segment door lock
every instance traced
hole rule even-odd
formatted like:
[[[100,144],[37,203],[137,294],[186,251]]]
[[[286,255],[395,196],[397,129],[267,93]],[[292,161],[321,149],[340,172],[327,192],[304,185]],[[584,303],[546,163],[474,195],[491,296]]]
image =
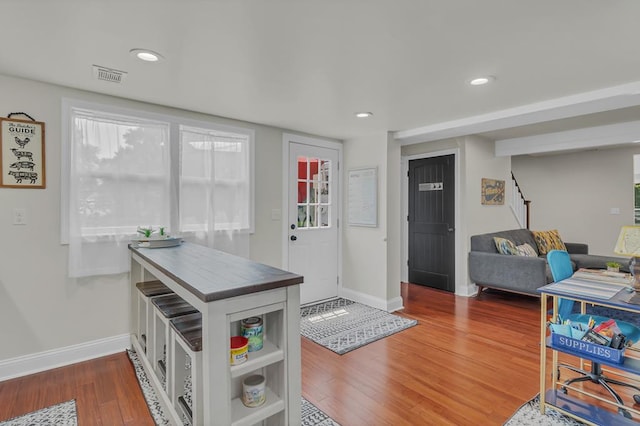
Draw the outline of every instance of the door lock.
[[[293,234],[290,238],[291,241],[296,241],[297,239],[298,238],[294,235]]]

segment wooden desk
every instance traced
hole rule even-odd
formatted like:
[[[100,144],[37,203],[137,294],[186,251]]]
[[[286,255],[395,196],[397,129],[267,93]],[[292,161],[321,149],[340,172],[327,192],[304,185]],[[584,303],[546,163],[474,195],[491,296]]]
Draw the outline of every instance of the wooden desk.
[[[547,407],[551,407],[571,417],[589,424],[598,425],[607,425],[611,424],[622,425],[638,425],[636,421],[628,419],[617,413],[591,404],[596,400],[580,399],[570,395],[576,391],[570,390],[568,394],[563,393],[558,387],[563,385],[558,376],[558,352],[569,354],[591,362],[595,362],[585,352],[576,353],[560,348],[554,347],[547,336],[548,305],[547,300],[550,295],[553,300],[553,318],[557,317],[558,298],[570,299],[580,303],[583,314],[587,303],[640,314],[640,305],[631,304],[626,302],[634,294],[621,287],[612,297],[606,299],[590,296],[587,291],[579,295],[568,291],[555,283],[541,287],[537,291],[541,294],[540,345],[540,410],[543,415]],[[598,359],[594,360],[600,364],[616,372],[620,375],[629,377],[633,380],[637,380],[640,373],[640,359],[636,350],[627,349],[622,364],[611,363]],[[551,386],[547,384],[547,351],[552,351]],[[640,411],[628,404],[623,408],[633,415],[635,419],[640,419]],[[590,393],[584,392],[589,397],[595,398],[605,403],[609,401]]]
[[[301,399],[301,374],[299,316],[299,285],[304,280],[301,276],[195,244],[185,243],[177,247],[153,249],[131,247],[131,320],[132,343],[165,409],[174,424],[182,424],[172,402],[164,390],[140,344],[135,321],[139,318],[135,283],[142,281],[159,280],[200,312],[202,317],[204,425],[250,425],[263,421],[268,425],[299,425],[301,421],[300,405]],[[237,366],[229,366],[230,336],[240,334],[240,321],[245,318],[259,315],[264,319],[264,348],[257,352],[252,352],[249,361]],[[246,408],[240,401],[242,379],[252,373],[264,374],[267,384],[267,401],[262,407]]]

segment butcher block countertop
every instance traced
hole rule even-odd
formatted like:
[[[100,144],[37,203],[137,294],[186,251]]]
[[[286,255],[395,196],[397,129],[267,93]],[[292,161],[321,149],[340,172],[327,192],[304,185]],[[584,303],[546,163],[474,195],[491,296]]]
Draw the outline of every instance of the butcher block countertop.
[[[130,250],[174,280],[198,298],[204,302],[209,302],[303,283],[302,276],[217,250],[191,243],[186,242],[178,246],[163,248],[137,248],[129,245]]]

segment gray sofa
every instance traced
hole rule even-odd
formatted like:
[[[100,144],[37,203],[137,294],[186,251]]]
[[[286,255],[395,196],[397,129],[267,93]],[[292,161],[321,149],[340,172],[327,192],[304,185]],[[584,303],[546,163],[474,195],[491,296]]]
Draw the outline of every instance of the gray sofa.
[[[478,287],[478,296],[485,287],[533,295],[538,295],[536,289],[553,281],[550,271],[546,262],[546,255],[540,255],[536,257],[530,257],[500,254],[497,249],[493,237],[500,237],[508,239],[518,245],[528,243],[538,252],[537,246],[531,231],[526,229],[517,229],[471,236],[471,249],[468,260],[470,278]],[[575,270],[583,268],[605,269],[607,261],[615,261],[621,264],[621,271],[629,272],[628,265],[630,259],[593,255],[588,255],[588,245],[580,243],[570,243],[564,242],[569,253]]]

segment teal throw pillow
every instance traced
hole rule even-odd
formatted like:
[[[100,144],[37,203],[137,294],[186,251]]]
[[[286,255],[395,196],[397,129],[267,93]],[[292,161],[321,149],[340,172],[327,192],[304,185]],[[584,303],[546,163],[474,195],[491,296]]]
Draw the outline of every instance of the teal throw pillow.
[[[499,253],[507,255],[518,255],[518,250],[515,244],[511,241],[505,238],[494,237],[494,242]]]

